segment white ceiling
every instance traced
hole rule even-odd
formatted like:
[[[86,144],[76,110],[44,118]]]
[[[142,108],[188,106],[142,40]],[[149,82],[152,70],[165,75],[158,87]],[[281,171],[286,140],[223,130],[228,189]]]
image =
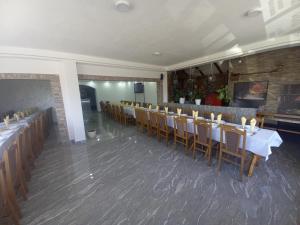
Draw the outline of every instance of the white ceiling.
[[[113,0],[0,0],[0,46],[12,46],[30,48],[44,49],[131,61],[149,64],[167,66],[200,57],[206,56],[235,47],[275,38],[300,31],[300,0],[130,0],[134,9],[126,13],[115,11]],[[263,13],[256,17],[245,17],[244,13],[248,10],[257,7],[262,7]],[[162,52],[160,57],[151,54],[156,51]]]

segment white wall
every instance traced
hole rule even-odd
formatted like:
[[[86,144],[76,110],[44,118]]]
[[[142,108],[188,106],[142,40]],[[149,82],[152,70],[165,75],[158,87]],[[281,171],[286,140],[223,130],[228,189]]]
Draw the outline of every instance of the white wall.
[[[168,101],[167,80],[167,72],[158,69],[156,70],[137,68],[122,68],[107,66],[95,65],[83,63],[79,63],[78,62],[77,67],[78,74],[94,75],[107,76],[128,77],[134,77],[151,78],[158,79],[160,78],[160,74],[163,74],[164,78],[163,83],[163,102],[167,102]],[[139,98],[144,98],[140,96],[139,96]]]
[[[80,79],[79,84],[86,85],[95,88],[96,90],[97,109],[100,111],[99,101],[109,101],[113,103],[118,103],[122,100],[135,101],[134,86],[134,82],[128,81],[118,82],[120,81],[81,81]],[[145,88],[144,87],[145,96],[145,102],[148,103],[157,104],[157,91],[156,82],[144,82]],[[137,101],[144,102],[144,94],[137,94]]]

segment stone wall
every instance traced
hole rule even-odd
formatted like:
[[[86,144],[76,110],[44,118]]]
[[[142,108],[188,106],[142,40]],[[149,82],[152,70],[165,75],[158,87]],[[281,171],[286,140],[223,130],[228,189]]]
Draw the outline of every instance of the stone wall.
[[[248,56],[236,59],[231,60],[232,66],[230,69],[229,88],[232,98],[233,96],[233,87],[236,82],[259,81],[268,81],[268,90],[266,102],[265,106],[261,110],[272,112],[277,112],[281,90],[285,84],[300,84],[300,47],[292,47],[294,48],[289,48],[271,51]],[[240,75],[232,76],[232,73],[240,73]]]
[[[0,83],[2,79],[3,80],[46,80],[50,82],[50,87],[53,100],[53,109],[56,116],[58,128],[59,136],[61,142],[68,142],[68,132],[67,128],[65,112],[62,94],[59,77],[58,75],[42,74],[26,74],[0,73]]]

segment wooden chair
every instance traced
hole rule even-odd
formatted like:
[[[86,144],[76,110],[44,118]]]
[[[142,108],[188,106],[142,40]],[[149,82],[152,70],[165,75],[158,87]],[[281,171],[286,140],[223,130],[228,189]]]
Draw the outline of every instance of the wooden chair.
[[[116,109],[117,116],[116,120],[121,123],[123,123],[124,120],[123,115],[121,110],[121,106],[118,106],[117,104]]]
[[[41,149],[42,151],[45,140],[45,117],[44,113],[41,113],[38,118],[39,122],[39,134],[40,134],[39,136],[41,144]]]
[[[158,112],[155,112],[149,111],[149,122],[148,131],[149,135],[157,134],[156,135],[158,138],[158,132],[159,134],[158,128],[159,130]]]
[[[245,148],[246,142],[246,130],[242,131],[233,126],[224,125],[220,125],[220,143],[219,148],[220,148],[219,152],[218,167],[218,175],[220,172],[221,164],[222,160],[229,162],[236,165],[240,166],[240,177],[242,181],[243,176],[245,160],[246,160],[246,152]],[[233,158],[237,158],[240,160],[240,164],[239,164],[229,158]],[[240,148],[240,144],[242,138],[242,148]]]
[[[34,123],[33,126],[33,134],[32,138],[33,146],[33,148],[34,146],[33,151],[36,159],[38,157],[41,151],[42,147],[41,139],[40,137],[41,133],[40,135],[40,130],[39,119],[35,119],[33,123]]]
[[[205,157],[207,157],[209,167],[211,164],[212,144],[212,125],[211,123],[204,120],[194,120],[194,137],[193,152],[193,156],[195,160],[195,156],[196,150],[199,150],[205,153]]]
[[[173,131],[168,127],[167,120],[167,115],[164,113],[159,113],[157,114],[158,118],[158,138],[160,142],[161,138],[165,138],[166,140],[166,141],[167,146],[169,142],[169,138]]]
[[[180,116],[175,116],[174,119],[174,140],[175,148],[177,143],[177,142],[182,144],[184,145],[186,150],[188,150],[189,140],[190,136],[187,130],[187,118],[185,117]]]
[[[126,124],[127,126],[128,122],[132,121],[132,122],[134,121],[134,117],[131,115],[126,114],[124,110],[124,107],[122,106],[120,106],[120,120],[122,124],[123,122],[125,126]]]
[[[141,113],[141,109],[136,108],[134,109],[135,111],[135,117],[137,130],[139,130],[142,126]]]
[[[20,134],[18,139],[19,143],[18,143],[20,150],[21,154],[22,168],[24,172],[24,174],[27,180],[30,180],[31,176],[31,165],[33,165],[34,156],[31,147],[30,127],[26,127]]]
[[[8,193],[10,198],[13,202],[17,202],[16,197],[17,193],[21,194],[24,200],[27,200],[27,194],[28,190],[27,187],[23,170],[22,162],[22,158],[19,145],[19,141],[17,139],[10,147],[3,152],[3,160],[5,168],[5,175],[6,181],[8,188]]]
[[[148,112],[145,110],[141,109],[140,114],[141,112],[141,119],[142,131],[144,131],[144,129],[148,130],[149,125]]]
[[[5,176],[6,176],[4,163],[1,159],[0,162],[0,218],[4,217],[8,217],[8,219],[12,224],[19,225],[19,220],[21,216],[20,208],[19,207],[16,201],[16,196],[13,197],[15,198],[11,198],[9,192],[10,192],[14,193],[14,190],[13,190],[8,191],[8,187]]]
[[[113,116],[114,120],[118,121],[118,110],[116,105],[112,105],[113,109]]]

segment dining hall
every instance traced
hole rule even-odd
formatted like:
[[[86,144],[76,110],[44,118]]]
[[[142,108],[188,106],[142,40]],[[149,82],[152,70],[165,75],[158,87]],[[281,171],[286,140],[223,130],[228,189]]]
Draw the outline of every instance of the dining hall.
[[[42,1],[0,0],[0,225],[177,225],[182,224],[263,225],[300,225],[300,2],[293,0],[233,0],[229,2],[224,0],[152,0],[95,0],[91,1],[69,0],[48,0]]]

